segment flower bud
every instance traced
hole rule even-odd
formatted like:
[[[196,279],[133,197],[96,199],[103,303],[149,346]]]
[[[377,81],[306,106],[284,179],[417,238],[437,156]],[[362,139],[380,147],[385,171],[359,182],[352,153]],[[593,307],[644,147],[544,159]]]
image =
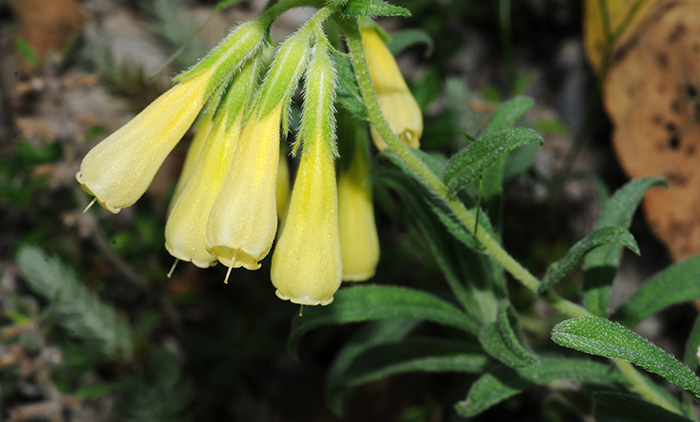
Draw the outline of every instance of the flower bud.
[[[376,95],[383,114],[392,131],[407,145],[416,148],[420,147],[419,141],[423,131],[423,124],[421,110],[408,88],[393,56],[376,31],[370,27],[362,27],[361,35],[370,74]],[[387,144],[372,127],[372,138],[375,144],[380,151],[387,148]]]

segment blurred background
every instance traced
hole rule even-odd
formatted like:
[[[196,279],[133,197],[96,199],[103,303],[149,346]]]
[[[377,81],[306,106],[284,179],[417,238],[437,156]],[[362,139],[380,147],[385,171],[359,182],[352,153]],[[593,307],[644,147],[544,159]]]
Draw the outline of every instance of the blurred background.
[[[404,422],[456,420],[451,404],[463,397],[471,379],[463,375],[400,375],[358,387],[348,400],[345,416],[332,415],[323,402],[325,371],[344,341],[356,331],[354,325],[318,330],[301,339],[298,361],[289,356],[286,344],[291,318],[299,312],[298,306],[277,299],[269,279],[269,257],[258,272],[236,271],[228,285],[222,283],[226,269],[219,266],[205,270],[181,262],[170,280],[165,277],[173,261],[162,246],[167,207],[192,134],[187,135],[165,162],[146,195],[137,204],[114,215],[98,207],[81,214],[90,199],[73,178],[85,153],[168,88],[170,78],[202,57],[234,24],[257,17],[266,4],[260,0],[244,1],[214,14],[215,0],[0,0],[0,421],[400,421]],[[542,149],[529,149],[525,167],[512,169],[505,200],[504,237],[506,248],[537,275],[594,227],[604,198],[628,179],[617,162],[611,140],[612,127],[602,106],[599,79],[585,57],[583,35],[583,4],[566,0],[479,1],[475,0],[408,0],[397,3],[413,12],[409,19],[380,19],[388,34],[410,28],[422,29],[424,42],[414,44],[397,57],[425,117],[424,150],[450,155],[466,143],[460,132],[475,134],[500,101],[521,93],[534,97],[536,104],[525,119],[547,139]],[[376,276],[369,282],[417,287],[440,293],[446,287],[421,233],[390,190],[377,187],[375,197],[382,256]],[[631,227],[645,257],[625,256],[613,299],[618,304],[640,280],[671,262],[671,254],[654,238],[640,213]],[[638,328],[672,354],[684,346],[676,340],[687,333],[695,309],[689,306],[672,310]],[[533,390],[515,399],[516,405],[487,413],[484,417],[511,420],[548,420],[538,407],[545,391]],[[533,325],[553,312],[513,283],[511,293],[522,309],[532,309]],[[274,26],[274,38],[279,41],[308,17],[310,9],[285,14]],[[575,296],[579,280],[572,278],[560,290]],[[161,66],[183,45],[185,49],[161,70]]]

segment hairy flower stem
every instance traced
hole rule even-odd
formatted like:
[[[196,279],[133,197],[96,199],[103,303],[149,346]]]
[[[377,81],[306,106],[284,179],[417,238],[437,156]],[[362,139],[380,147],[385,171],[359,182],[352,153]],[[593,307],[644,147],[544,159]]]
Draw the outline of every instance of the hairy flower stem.
[[[490,235],[486,230],[476,230],[476,218],[464,205],[458,198],[449,196],[445,185],[391,130],[382,113],[373,89],[357,25],[349,20],[337,20],[344,30],[359,88],[369,115],[370,122],[386,141],[389,147],[430,189],[437,196],[445,203],[466,228],[470,230],[485,249],[486,253],[490,255],[529,290],[536,294],[540,281],[504,250],[497,240]],[[586,309],[551,292],[544,297],[550,304],[564,313],[573,317],[591,315]]]
[[[503,248],[486,230],[475,231],[476,218],[457,198],[450,197],[444,184],[391,130],[383,115],[374,92],[356,19],[336,19],[344,33],[361,95],[367,110],[370,122],[386,142],[388,146],[430,189],[436,195],[443,201],[468,230],[472,232],[482,245],[486,253],[491,256],[530,291],[536,294],[540,284],[539,280],[510,255]],[[631,389],[646,398],[651,402],[677,413],[679,409],[652,388],[649,380],[629,363],[620,359],[612,359],[620,371],[629,381]],[[561,312],[571,317],[592,316],[590,312],[583,307],[560,296],[550,289],[542,296],[546,301]]]

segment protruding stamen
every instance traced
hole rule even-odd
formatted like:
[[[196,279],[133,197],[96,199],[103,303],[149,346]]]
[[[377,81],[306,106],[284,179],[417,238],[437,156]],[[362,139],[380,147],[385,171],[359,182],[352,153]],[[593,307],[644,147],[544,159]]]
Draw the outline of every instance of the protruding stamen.
[[[172,275],[180,259],[176,258],[170,270],[167,274],[167,278],[171,278]]]
[[[233,267],[233,262],[228,268],[224,281],[225,284],[228,284],[228,280],[232,269]]]
[[[86,206],[82,213],[83,214],[85,214],[94,204],[97,200],[96,196],[95,198],[93,198],[91,202]]]
[[[299,313],[299,317],[303,317],[303,311],[304,305],[302,304],[301,303]]]

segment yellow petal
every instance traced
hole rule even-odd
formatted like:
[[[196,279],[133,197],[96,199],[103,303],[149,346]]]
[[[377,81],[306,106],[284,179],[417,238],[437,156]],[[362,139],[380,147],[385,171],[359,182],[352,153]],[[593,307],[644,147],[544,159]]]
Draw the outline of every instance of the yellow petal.
[[[242,113],[238,120],[226,131],[226,119],[221,119],[212,131],[207,139],[189,180],[173,207],[166,224],[165,233],[165,247],[171,255],[183,261],[191,261],[194,265],[204,268],[216,263],[216,257],[212,255],[206,250],[207,238],[207,223],[209,214],[223,184],[231,165],[232,159],[237,146],[241,130],[242,118]]]
[[[367,154],[363,150],[363,146],[360,142],[356,142],[356,149],[349,167],[346,171],[341,170],[338,180],[339,227],[344,281],[363,281],[373,277],[379,258],[379,247],[377,231],[375,223],[372,199],[372,190],[369,182],[370,170]]]
[[[268,254],[274,240],[277,227],[276,202],[275,194],[279,159],[279,136],[282,108],[281,104],[261,120],[253,118],[246,124],[229,173],[209,217],[207,233],[208,241],[207,250],[226,266],[231,268],[244,267],[252,271],[260,267],[259,261]]]
[[[340,286],[342,273],[338,221],[338,204],[334,161],[329,153],[326,143],[317,136],[310,145],[310,151],[304,153],[302,157],[292,193],[287,221],[272,256],[271,280],[276,289],[276,293],[281,299],[304,305],[326,305],[332,302],[334,294]]]
[[[281,231],[285,222],[288,210],[290,191],[290,173],[286,155],[281,152],[280,157],[276,191],[276,203],[279,220],[279,230]]]
[[[212,128],[212,121],[213,113],[207,113],[207,114],[196,129],[195,135],[191,142],[187,152],[180,176],[176,185],[171,201],[169,213],[184,189],[192,174],[201,152]]]
[[[370,74],[380,107],[384,116],[392,131],[408,146],[418,148],[423,129],[423,124],[421,110],[408,88],[393,56],[375,30],[369,27],[361,28],[361,34]],[[384,150],[388,146],[374,129],[372,129],[372,139],[379,150]]]
[[[86,155],[76,176],[77,180],[87,192],[95,196],[98,202],[109,211],[116,213],[122,208],[132,205],[143,195],[163,161],[192,124],[205,102],[205,89],[214,68],[179,83],[163,94],[129,122],[97,145]]]

